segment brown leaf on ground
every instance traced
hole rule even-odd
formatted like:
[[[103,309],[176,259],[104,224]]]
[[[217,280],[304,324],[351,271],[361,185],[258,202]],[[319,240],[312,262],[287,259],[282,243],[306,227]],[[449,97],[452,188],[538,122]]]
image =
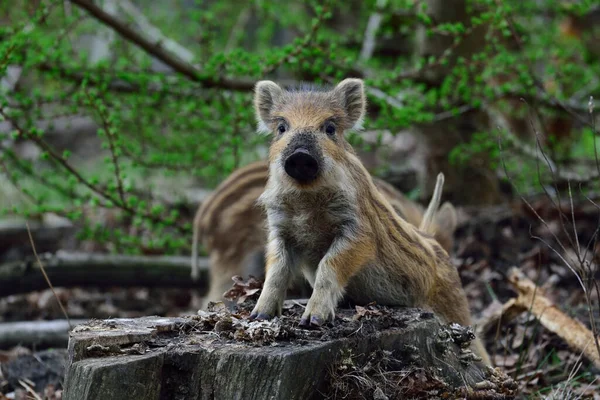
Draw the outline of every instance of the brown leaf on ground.
[[[369,305],[363,306],[355,306],[356,313],[353,318],[354,320],[358,320],[366,316],[378,316],[382,315],[382,311],[368,304]]]
[[[262,286],[263,282],[259,280],[252,276],[250,276],[248,280],[244,281],[242,277],[238,275],[231,277],[234,283],[231,289],[224,293],[224,298],[231,301],[234,301],[238,304],[242,304],[249,298],[256,300],[258,299],[258,294]]]

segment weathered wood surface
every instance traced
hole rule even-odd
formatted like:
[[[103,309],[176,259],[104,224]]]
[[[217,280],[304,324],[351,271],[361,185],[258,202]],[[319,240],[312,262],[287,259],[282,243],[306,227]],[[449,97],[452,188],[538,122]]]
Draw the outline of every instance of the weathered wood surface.
[[[224,309],[183,318],[148,317],[136,319],[95,320],[75,328],[69,339],[69,358],[65,383],[64,400],[137,399],[151,400],[166,399],[180,400],[221,399],[303,399],[322,398],[332,386],[332,373],[343,360],[352,359],[353,365],[361,365],[371,355],[385,350],[406,369],[426,370],[443,381],[450,388],[458,388],[465,384],[478,386],[498,372],[473,361],[469,350],[463,350],[471,340],[470,331],[462,327],[442,325],[433,314],[414,309],[340,310],[332,327],[315,330],[298,329],[297,324],[303,307],[287,303],[283,318],[272,321],[252,322],[247,320],[248,310],[232,313]]]
[[[200,276],[198,282],[193,282],[190,278],[190,257],[176,256],[137,256],[66,252],[60,251],[53,254],[41,254],[40,257],[49,278],[55,287],[91,286],[96,287],[131,287],[135,286],[144,287],[164,287],[195,288],[204,293],[208,280],[208,259],[204,257],[199,258]],[[35,258],[30,257],[22,261],[11,262],[0,265],[0,296],[5,296],[37,290],[48,289],[47,284]]]

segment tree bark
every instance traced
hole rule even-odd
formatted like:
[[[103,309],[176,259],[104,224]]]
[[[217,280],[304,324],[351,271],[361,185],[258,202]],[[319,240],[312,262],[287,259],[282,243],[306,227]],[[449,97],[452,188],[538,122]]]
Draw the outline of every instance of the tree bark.
[[[364,365],[366,358],[378,351],[388,351],[407,368],[422,368],[431,371],[451,388],[475,385],[487,379],[492,371],[466,357],[462,349],[470,340],[465,328],[442,325],[433,314],[416,309],[389,310],[378,314],[356,314],[351,310],[338,310],[335,326],[316,331],[296,328],[302,307],[286,305],[283,317],[271,321],[253,322],[247,321],[247,311],[230,314],[225,309],[218,312],[201,312],[199,316],[176,318],[147,317],[138,319],[117,319],[91,322],[74,329],[69,340],[69,353],[64,396],[64,400],[121,399],[180,399],[304,399],[323,398],[332,383],[332,371],[350,357],[355,365]]]
[[[458,204],[488,205],[498,203],[501,199],[499,183],[486,155],[475,156],[462,166],[451,165],[448,157],[452,149],[461,143],[469,142],[473,133],[487,130],[490,124],[487,114],[481,110],[473,110],[452,118],[415,126],[415,130],[424,141],[428,152],[426,172],[420,177],[421,199],[427,201],[430,197],[434,187],[437,174],[442,171],[445,175],[444,198]],[[428,68],[424,78],[432,86],[439,86],[455,65],[458,57],[469,58],[482,49],[485,43],[485,31],[486,27],[482,25],[474,29],[472,33],[464,37],[462,41],[451,53],[446,64]],[[466,12],[467,0],[426,0],[427,13],[436,24],[449,23],[463,23],[467,28],[470,24],[470,15]],[[453,47],[454,37],[436,34],[430,36],[426,34],[426,27],[419,26],[415,47],[415,56],[419,58],[432,56],[440,58],[446,50]]]

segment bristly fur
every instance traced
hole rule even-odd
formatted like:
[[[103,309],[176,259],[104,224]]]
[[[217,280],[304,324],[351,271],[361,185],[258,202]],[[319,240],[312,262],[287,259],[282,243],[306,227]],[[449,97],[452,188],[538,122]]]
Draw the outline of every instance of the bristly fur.
[[[264,278],[264,249],[267,237],[266,226],[266,216],[261,208],[257,206],[257,199],[264,191],[268,177],[269,168],[267,161],[257,161],[237,169],[206,198],[198,209],[194,219],[191,263],[192,267],[192,279],[197,280],[199,276],[197,260],[199,242],[208,251],[210,259],[210,277],[208,294],[204,297],[202,308],[210,302],[224,301],[223,295],[232,285],[231,276],[240,275],[246,278],[250,275],[260,278]],[[419,226],[423,218],[424,208],[419,204],[410,200],[394,187],[380,179],[373,177],[373,182],[381,193],[390,203],[398,215],[413,226]],[[434,237],[448,253],[452,252],[454,245],[454,234],[457,224],[456,211],[452,205],[446,202],[441,207],[434,220]]]
[[[334,87],[328,84],[324,84],[320,85],[312,82],[300,82],[296,85],[285,88],[287,93],[295,95],[299,95],[309,93],[329,93]],[[261,118],[259,113],[257,113],[257,132],[263,134],[271,134],[272,132],[267,123]],[[347,130],[358,131],[363,130],[364,117],[363,119],[364,111],[356,121],[352,127]],[[363,99],[363,104],[366,108],[366,99]],[[264,102],[264,99],[260,100]]]
[[[255,107],[259,119],[275,133],[269,152],[269,175],[266,187],[259,199],[267,214],[268,238],[266,249],[266,277],[261,294],[250,318],[267,319],[280,314],[287,289],[298,274],[302,274],[314,289],[301,319],[302,325],[320,325],[334,317],[337,304],[345,293],[357,305],[375,301],[382,305],[419,307],[430,309],[446,322],[471,325],[471,318],[466,297],[458,273],[450,261],[447,253],[431,236],[405,221],[397,215],[390,203],[378,190],[369,174],[343,135],[362,119],[366,111],[364,85],[361,79],[345,79],[328,92],[287,92],[272,81],[261,81],[256,85]],[[489,357],[478,338],[473,344],[475,352],[489,365]],[[307,176],[295,169],[300,159],[312,172]],[[429,210],[437,209],[440,200],[433,197]],[[431,217],[425,223],[430,226]]]

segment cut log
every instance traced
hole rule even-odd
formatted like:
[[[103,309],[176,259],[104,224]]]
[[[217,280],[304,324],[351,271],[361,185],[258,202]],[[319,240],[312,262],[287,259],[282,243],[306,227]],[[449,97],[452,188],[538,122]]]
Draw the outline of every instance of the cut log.
[[[75,286],[92,287],[162,287],[195,288],[204,294],[208,280],[208,258],[199,258],[200,278],[196,283],[190,279],[190,257],[176,256],[135,256],[83,253],[69,253],[60,251],[55,254],[39,255],[50,280],[55,287],[71,287]],[[32,257],[22,261],[0,265],[0,296],[5,296],[39,290],[47,289],[48,286],[35,259]]]
[[[378,385],[361,387],[344,386],[345,395],[363,392],[368,399],[376,390],[394,398],[393,394],[385,391],[402,389],[402,384],[394,383],[401,373],[426,372],[440,383],[439,393],[479,393],[481,398],[513,398],[514,383],[498,371],[475,362],[468,346],[473,337],[471,329],[455,325],[444,325],[431,313],[416,309],[364,308],[353,310],[338,310],[334,324],[314,331],[296,327],[303,309],[299,302],[286,302],[283,316],[270,321],[248,321],[248,307],[232,313],[222,306],[218,311],[201,312],[196,316],[173,318],[148,317],[135,319],[96,320],[77,327],[71,332],[68,349],[69,354],[64,395],[64,400],[137,399],[195,399],[302,399],[323,398],[333,393],[340,395],[340,383],[350,371],[356,376],[364,374],[366,381],[384,377],[389,386]],[[385,364],[392,368],[383,374],[378,354],[394,362]],[[479,386],[487,392],[493,391],[495,397],[486,397],[477,391]]]
[[[18,345],[38,348],[55,347],[66,347],[68,343],[68,335],[70,328],[67,320],[53,320],[49,321],[34,321],[12,322],[0,323],[0,349],[7,349]],[[71,320],[71,326],[75,326],[88,321],[85,320]]]

